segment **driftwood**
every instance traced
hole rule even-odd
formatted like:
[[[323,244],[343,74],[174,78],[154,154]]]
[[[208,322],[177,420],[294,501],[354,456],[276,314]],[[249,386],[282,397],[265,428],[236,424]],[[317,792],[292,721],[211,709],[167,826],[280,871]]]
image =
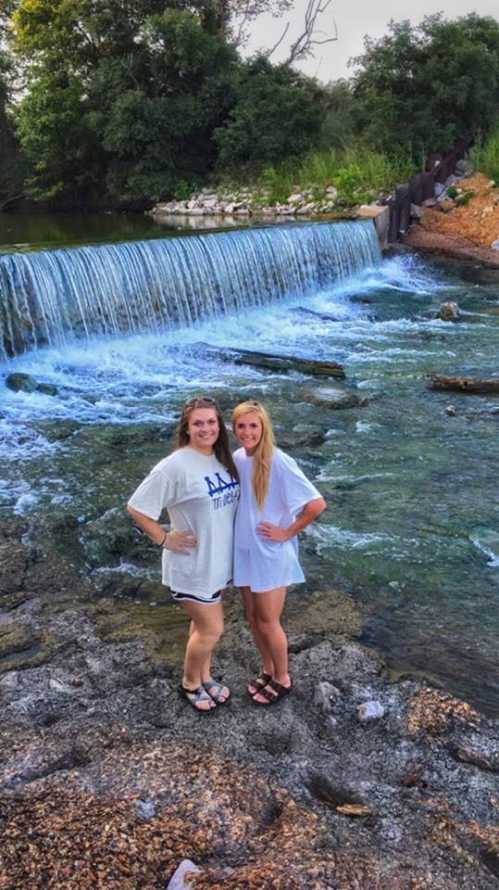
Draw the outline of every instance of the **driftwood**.
[[[337,362],[322,361],[292,356],[284,356],[247,350],[223,349],[218,350],[211,347],[207,347],[205,354],[211,355],[224,361],[229,361],[236,364],[243,364],[283,372],[294,370],[305,374],[322,377],[334,377],[340,379],[344,379],[346,375],[343,366]]]
[[[459,377],[448,377],[434,374],[430,376],[430,388],[434,390],[439,390],[459,392],[474,394],[482,394],[499,393],[499,377],[486,379]]]

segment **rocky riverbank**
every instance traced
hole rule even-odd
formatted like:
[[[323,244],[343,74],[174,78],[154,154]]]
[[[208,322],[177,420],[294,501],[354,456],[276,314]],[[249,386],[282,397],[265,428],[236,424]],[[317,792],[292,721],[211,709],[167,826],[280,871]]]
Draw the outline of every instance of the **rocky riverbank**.
[[[5,890],[164,888],[181,860],[189,858],[201,866],[196,888],[312,888],[430,890],[486,890],[499,885],[499,723],[480,716],[472,707],[415,678],[389,678],[380,659],[355,641],[362,629],[353,602],[338,592],[290,594],[287,618],[296,693],[275,709],[258,710],[244,694],[245,682],[257,666],[235,593],[227,595],[227,628],[215,665],[234,690],[231,704],[206,718],[198,717],[177,695],[180,656],[186,629],[178,608],[169,603],[155,607],[101,595],[62,557],[43,552],[26,524],[4,522],[0,536],[0,690],[3,718],[0,734],[0,886]]]
[[[418,224],[413,225],[404,240],[405,244],[411,248],[477,262],[490,268],[499,268],[499,188],[482,174],[477,173],[467,178],[455,179],[453,176],[439,198],[417,212]]]

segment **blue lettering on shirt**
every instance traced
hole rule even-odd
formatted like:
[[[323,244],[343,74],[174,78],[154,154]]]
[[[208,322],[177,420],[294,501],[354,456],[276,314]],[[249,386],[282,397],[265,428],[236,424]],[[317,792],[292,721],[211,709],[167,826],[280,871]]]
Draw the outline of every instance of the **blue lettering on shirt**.
[[[211,498],[215,496],[220,495],[224,492],[232,490],[239,487],[238,481],[231,476],[229,476],[229,480],[224,479],[219,472],[215,472],[215,481],[209,476],[204,477],[208,490],[208,492]]]

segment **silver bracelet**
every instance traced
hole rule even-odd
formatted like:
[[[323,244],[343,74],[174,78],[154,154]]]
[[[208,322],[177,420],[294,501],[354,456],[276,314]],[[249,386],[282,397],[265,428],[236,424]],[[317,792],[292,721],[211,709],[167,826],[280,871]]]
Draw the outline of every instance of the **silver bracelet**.
[[[162,541],[161,541],[159,546],[165,549],[168,549],[166,545],[169,532],[166,532]]]

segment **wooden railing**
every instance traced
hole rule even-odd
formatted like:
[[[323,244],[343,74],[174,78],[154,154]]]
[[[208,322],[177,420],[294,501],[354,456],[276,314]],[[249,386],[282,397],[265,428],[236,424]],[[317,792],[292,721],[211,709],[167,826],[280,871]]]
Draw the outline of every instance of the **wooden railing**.
[[[421,205],[425,200],[435,197],[435,183],[443,183],[455,170],[458,160],[464,157],[470,143],[463,140],[457,143],[450,151],[444,154],[438,153],[431,154],[427,159],[425,171],[412,177],[407,184],[397,186],[387,202],[390,208],[390,219],[388,235],[388,243],[394,243],[407,233],[411,222],[411,204]]]

